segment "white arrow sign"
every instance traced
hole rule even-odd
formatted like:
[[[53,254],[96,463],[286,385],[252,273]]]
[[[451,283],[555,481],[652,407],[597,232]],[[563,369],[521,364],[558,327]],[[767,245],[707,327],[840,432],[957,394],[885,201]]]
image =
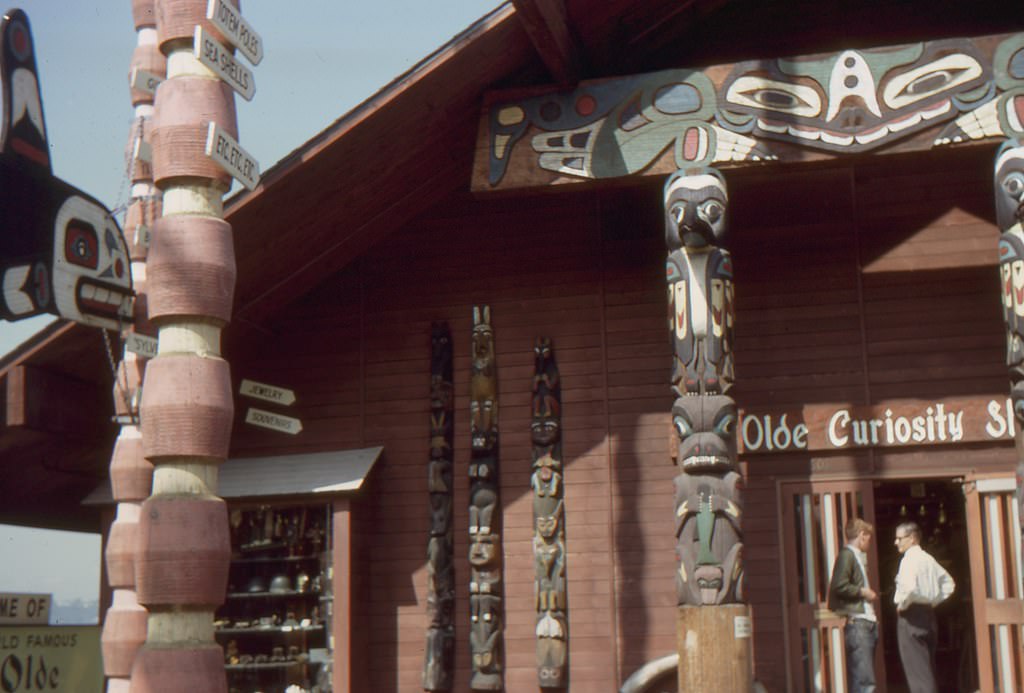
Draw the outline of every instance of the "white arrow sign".
[[[255,65],[259,64],[263,57],[263,43],[261,37],[241,15],[238,9],[224,0],[209,0],[206,16],[208,20],[222,32],[225,37],[235,46]]]
[[[147,358],[156,358],[158,350],[158,339],[141,334],[130,332],[126,338],[125,346],[128,351]]]
[[[215,161],[230,174],[250,190],[255,189],[260,179],[259,164],[253,157],[244,150],[234,138],[215,123],[211,121],[208,127],[208,134],[204,153]]]
[[[296,418],[284,416],[270,412],[253,408],[249,408],[246,415],[245,422],[249,424],[293,435],[295,435],[302,431],[302,424],[300,420]]]
[[[251,71],[235,59],[228,49],[204,32],[201,25],[196,25],[193,50],[195,58],[211,70],[245,99],[251,101],[255,92],[255,82]]]
[[[239,391],[241,395],[276,403],[287,406],[293,404],[296,398],[294,392],[289,389],[270,385],[246,379],[242,379]]]
[[[133,68],[130,78],[130,87],[150,94],[155,93],[157,86],[163,81],[163,78],[148,71],[138,68]]]

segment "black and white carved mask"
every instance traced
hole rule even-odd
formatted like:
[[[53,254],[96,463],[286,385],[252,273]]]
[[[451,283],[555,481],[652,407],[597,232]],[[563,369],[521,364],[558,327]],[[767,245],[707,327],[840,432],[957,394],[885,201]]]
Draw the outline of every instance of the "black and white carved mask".
[[[726,228],[727,189],[724,178],[716,169],[706,167],[676,171],[667,181],[664,190],[664,196],[666,244],[670,250],[678,249],[684,246],[693,249],[720,245]]]

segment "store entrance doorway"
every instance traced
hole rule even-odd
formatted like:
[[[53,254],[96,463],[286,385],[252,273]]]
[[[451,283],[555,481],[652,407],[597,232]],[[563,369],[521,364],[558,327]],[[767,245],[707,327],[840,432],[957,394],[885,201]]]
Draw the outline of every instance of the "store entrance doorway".
[[[936,659],[936,675],[941,693],[973,692],[979,689],[976,653],[966,507],[962,483],[950,480],[910,480],[906,481],[876,481],[874,485],[874,502],[882,628],[882,643],[888,693],[903,693],[908,690],[899,656],[896,629],[897,618],[893,598],[900,555],[893,543],[896,526],[905,521],[915,521],[922,529],[922,547],[948,570],[956,582],[956,591],[951,599],[937,608],[938,640]]]

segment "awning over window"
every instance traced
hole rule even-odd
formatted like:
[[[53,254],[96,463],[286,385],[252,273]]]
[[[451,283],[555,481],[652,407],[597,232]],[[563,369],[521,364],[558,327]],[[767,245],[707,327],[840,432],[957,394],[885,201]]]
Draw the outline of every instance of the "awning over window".
[[[383,451],[382,446],[363,449],[231,459],[220,466],[217,494],[224,499],[255,499],[274,496],[315,496],[321,494],[350,494],[359,490]],[[108,478],[82,502],[86,505],[99,505],[114,503]]]

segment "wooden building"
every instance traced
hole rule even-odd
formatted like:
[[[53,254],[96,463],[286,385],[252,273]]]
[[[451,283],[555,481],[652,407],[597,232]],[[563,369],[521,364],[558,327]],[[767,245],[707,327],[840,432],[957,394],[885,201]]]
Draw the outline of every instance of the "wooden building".
[[[663,187],[679,130],[634,165],[624,154],[616,174],[578,174],[530,163],[529,140],[540,132],[572,140],[575,124],[510,134],[508,160],[496,163],[493,125],[511,102],[529,115],[539,96],[685,67],[720,80],[734,64],[804,55],[880,54],[879,47],[1020,32],[1024,22],[997,3],[666,1],[519,0],[503,5],[269,170],[256,190],[235,196],[225,210],[234,231],[239,281],[225,351],[236,387],[245,379],[293,390],[296,401],[288,406],[236,396],[231,462],[248,485],[228,502],[246,523],[274,508],[325,508],[331,518],[332,637],[310,649],[328,649],[335,691],[421,691],[428,592],[431,324],[449,323],[454,354],[455,691],[470,690],[468,527],[473,306],[488,305],[494,334],[500,426],[504,690],[537,691],[530,433],[535,339],[551,338],[560,371],[570,691],[614,691],[645,663],[676,652],[675,546],[670,447],[670,346],[666,323]],[[716,163],[727,179],[735,292],[735,399],[741,410],[745,595],[753,610],[754,677],[770,691],[844,690],[841,622],[825,608],[824,594],[845,518],[860,513],[878,527],[870,574],[884,596],[878,668],[895,692],[902,684],[890,590],[898,556],[890,543],[895,524],[910,517],[925,528],[925,544],[950,570],[958,584],[955,599],[940,609],[939,667],[945,690],[1013,691],[1024,687],[1020,626],[1024,621],[1019,522],[1013,496],[1016,455],[1006,360],[992,172],[1000,137],[990,134],[953,146],[932,145],[952,120],[940,119],[871,147],[815,148],[753,135],[768,156]],[[99,526],[112,430],[95,399],[111,385],[100,336],[82,328],[56,327],[2,362],[7,423],[0,447],[1,520],[46,526]],[[245,422],[250,408],[301,420],[301,432],[289,435]],[[676,690],[670,671],[640,690]],[[320,464],[335,465],[337,483],[317,476]],[[285,487],[298,476],[312,481],[301,489]]]

